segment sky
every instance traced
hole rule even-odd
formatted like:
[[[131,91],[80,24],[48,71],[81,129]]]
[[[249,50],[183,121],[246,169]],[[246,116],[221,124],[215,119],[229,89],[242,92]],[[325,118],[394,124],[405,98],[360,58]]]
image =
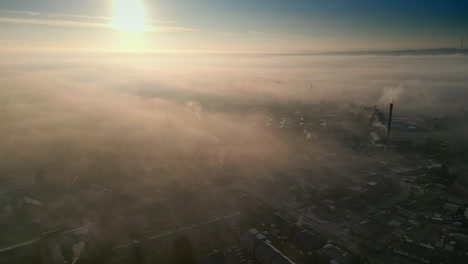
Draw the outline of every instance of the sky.
[[[83,0],[79,1],[51,0],[0,0],[0,147],[0,174],[29,176],[38,167],[55,167],[56,177],[68,181],[79,175],[113,177],[117,174],[140,175],[141,183],[158,184],[163,180],[154,180],[152,171],[164,170],[171,171],[171,176],[187,182],[187,175],[207,175],[194,169],[194,155],[206,159],[229,157],[240,164],[248,176],[266,172],[249,169],[262,163],[269,164],[273,172],[286,167],[285,160],[299,160],[295,150],[278,138],[264,123],[272,117],[269,110],[293,102],[302,102],[324,108],[339,101],[339,107],[347,107],[349,102],[357,106],[376,106],[386,110],[390,101],[395,103],[394,117],[405,118],[443,116],[458,117],[466,113],[468,50],[391,52],[372,52],[378,50],[457,48],[468,27],[467,1],[406,1],[270,0],[158,0]],[[467,134],[464,128],[453,132],[461,137]],[[209,151],[200,153],[200,146],[212,146]],[[265,145],[276,147],[266,153]],[[180,164],[187,164],[187,168],[178,169]],[[75,163],[83,164],[68,170]],[[312,151],[323,152],[319,146]],[[339,52],[356,50],[364,52]],[[339,51],[325,53],[314,51]]]
[[[88,0],[74,1],[52,0],[1,0],[0,5],[0,46],[2,51],[43,50],[85,50],[108,51],[221,51],[238,52],[331,51],[454,48],[459,46],[462,35],[468,36],[468,0],[439,1],[435,0],[384,0],[380,1],[362,0],[330,0],[326,1],[312,0],[159,0],[141,0],[148,30],[140,31],[130,31],[111,26],[116,14],[114,7],[115,2],[133,2],[129,0]],[[136,14],[131,7],[122,9],[130,17]],[[127,19],[123,23],[132,23]]]

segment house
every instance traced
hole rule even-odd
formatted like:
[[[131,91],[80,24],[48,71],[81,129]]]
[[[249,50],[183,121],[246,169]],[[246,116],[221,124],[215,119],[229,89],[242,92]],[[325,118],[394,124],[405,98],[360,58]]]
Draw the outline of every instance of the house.
[[[325,243],[323,239],[316,235],[306,230],[302,230],[302,231],[295,234],[293,238],[295,242],[301,245],[305,250],[310,251],[315,250],[322,247]]]
[[[381,137],[375,132],[371,132],[369,135],[369,140],[374,148],[380,150],[384,150],[385,148],[384,142],[383,141]]]
[[[417,244],[410,240],[405,240],[405,241],[393,250],[395,254],[401,256],[415,260],[425,263],[430,263],[434,248],[432,248],[426,245],[423,245]]]
[[[244,233],[241,238],[241,244],[244,249],[249,253],[255,257],[257,261],[263,264],[292,264],[295,263],[284,255],[270,243],[270,241],[264,239],[262,240],[263,237],[259,236],[260,232],[256,229],[253,228]]]
[[[447,203],[443,206],[443,212],[450,215],[456,215],[460,208],[460,206],[455,205]]]
[[[340,263],[349,263],[352,257],[351,255],[340,248],[331,244],[326,244],[323,248],[319,250],[319,253],[327,258],[331,261],[334,261]]]
[[[290,237],[291,238],[293,238],[295,234],[296,234],[302,231],[303,229],[297,224],[292,224],[288,227],[286,235]]]
[[[274,213],[273,218],[273,222],[276,227],[277,227],[281,234],[285,235],[288,234],[288,230],[289,226],[293,223],[290,221],[289,221],[278,213]]]

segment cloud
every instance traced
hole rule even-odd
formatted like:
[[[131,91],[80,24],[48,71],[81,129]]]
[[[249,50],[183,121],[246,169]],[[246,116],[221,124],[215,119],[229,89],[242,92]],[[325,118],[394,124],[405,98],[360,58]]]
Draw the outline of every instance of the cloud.
[[[0,10],[0,13],[8,14],[21,15],[35,16],[39,16],[40,14],[41,13],[30,11],[20,11],[4,10]]]
[[[92,16],[69,14],[43,13],[24,11],[20,11],[0,10],[0,13],[14,16],[0,16],[0,23],[20,24],[37,25],[64,27],[87,28],[111,28],[112,17],[96,16]],[[176,25],[174,21],[164,21],[151,19],[149,20],[148,31],[159,32],[173,32],[196,31],[196,29]]]
[[[100,27],[105,28],[110,26],[106,24],[105,24],[86,22],[70,20],[64,20],[42,19],[34,19],[14,18],[0,17],[0,23],[24,24],[35,25],[59,26],[62,27]]]
[[[182,82],[170,81],[173,73],[163,74],[161,79],[152,77],[150,71],[135,67],[104,65],[98,62],[88,63],[76,62],[72,64],[51,63],[1,66],[1,72],[8,70],[8,76],[0,75],[6,86],[1,91],[0,119],[4,122],[0,126],[8,135],[0,138],[2,163],[1,170],[7,174],[24,175],[37,166],[48,167],[52,178],[65,182],[70,181],[78,175],[84,179],[99,181],[112,178],[117,182],[120,176],[126,177],[132,174],[132,170],[139,170],[140,180],[150,185],[159,184],[165,185],[170,183],[170,179],[188,182],[204,178],[205,173],[197,172],[210,160],[220,163],[227,161],[219,158],[221,152],[225,155],[245,156],[242,160],[247,163],[278,158],[261,154],[265,151],[255,146],[269,145],[271,135],[261,129],[254,131],[239,113],[233,112],[220,113],[216,111],[203,110],[203,103],[196,101],[207,98],[201,94],[209,95],[208,90],[194,88],[191,93],[184,95],[182,86],[185,81],[192,82],[187,75]],[[152,176],[161,166],[170,171],[169,175],[158,175],[157,179]],[[64,174],[62,169],[78,162],[86,167],[77,167]],[[144,93],[150,86],[159,96]],[[17,167],[17,162],[29,164],[21,168]]]
[[[264,35],[275,36],[279,36],[280,34],[276,32],[270,32],[258,30],[253,30],[249,31],[250,34],[259,35]]]
[[[93,182],[117,184],[122,178],[138,176],[139,184],[164,188],[174,181],[190,186],[191,182],[210,182],[209,161],[220,163],[216,166],[235,168],[241,175],[252,176],[292,166],[288,161],[302,159],[274,131],[263,125],[285,103],[299,101],[320,105],[347,100],[356,104],[385,106],[391,99],[396,101],[395,116],[416,116],[420,113],[455,114],[465,103],[468,65],[465,57],[448,56],[426,57],[325,56],[283,57],[255,55],[190,55],[184,56],[156,54],[133,55],[97,54],[90,55],[82,54],[33,55],[3,55],[0,65],[0,80],[3,84],[0,90],[0,146],[0,172],[4,175],[30,175],[39,166],[47,167],[51,176],[68,184],[78,175]],[[311,144],[311,156],[320,150],[320,146]],[[335,152],[344,150],[337,146],[331,149]],[[86,164],[70,168],[75,163]],[[265,164],[261,169],[257,164]]]

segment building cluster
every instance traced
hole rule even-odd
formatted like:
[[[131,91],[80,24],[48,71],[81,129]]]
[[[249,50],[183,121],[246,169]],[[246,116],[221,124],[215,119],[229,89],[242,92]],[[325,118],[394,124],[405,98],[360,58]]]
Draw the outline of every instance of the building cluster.
[[[204,161],[214,179],[225,177],[214,186],[200,182],[188,187],[174,183],[171,190],[147,190],[142,187],[136,195],[131,196],[101,185],[78,182],[64,188],[51,188],[46,181],[46,171],[40,170],[35,183],[17,184],[0,190],[0,263],[66,263],[70,264],[103,263],[169,263],[180,254],[195,258],[196,263],[209,264],[245,263],[249,264],[316,263],[320,264],[391,263],[468,263],[468,214],[467,189],[450,166],[451,146],[446,140],[434,137],[436,129],[425,120],[401,118],[390,110],[388,117],[375,107],[347,107],[331,110],[326,107],[318,106],[305,109],[282,109],[272,113],[263,125],[286,139],[292,150],[298,152],[290,167],[271,170],[262,175],[232,179],[233,166],[212,161]],[[439,127],[446,121],[437,120]]]
[[[96,204],[103,203],[103,208],[108,208],[106,201],[115,201],[114,195],[105,188],[95,188],[95,186],[78,185],[66,190],[67,194],[59,194],[64,200],[57,200],[55,195],[42,193],[44,184],[36,183],[20,189],[13,186],[5,189],[4,196],[0,198],[1,205],[0,240],[0,263],[37,263],[50,264],[108,263],[170,263],[173,256],[175,240],[182,238],[188,239],[193,246],[194,256],[201,261],[205,259],[202,255],[217,249],[222,245],[235,238],[239,231],[239,225],[243,223],[243,214],[230,208],[223,203],[217,204],[211,200],[211,196],[199,198],[198,202],[205,205],[167,213],[176,203],[154,203],[146,205],[135,199],[137,206],[121,207],[105,211],[93,212],[91,205],[86,208],[72,204],[66,197],[79,197],[84,194],[90,197],[90,191]],[[217,255],[224,255],[220,251]],[[43,200],[36,198],[41,196]]]

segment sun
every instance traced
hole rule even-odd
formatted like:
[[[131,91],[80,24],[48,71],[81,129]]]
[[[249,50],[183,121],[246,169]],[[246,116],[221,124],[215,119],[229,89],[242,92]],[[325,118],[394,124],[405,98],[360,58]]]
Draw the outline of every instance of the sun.
[[[144,6],[141,0],[114,0],[114,13],[112,27],[120,30],[133,31],[145,31],[149,29],[146,23],[145,12]]]

